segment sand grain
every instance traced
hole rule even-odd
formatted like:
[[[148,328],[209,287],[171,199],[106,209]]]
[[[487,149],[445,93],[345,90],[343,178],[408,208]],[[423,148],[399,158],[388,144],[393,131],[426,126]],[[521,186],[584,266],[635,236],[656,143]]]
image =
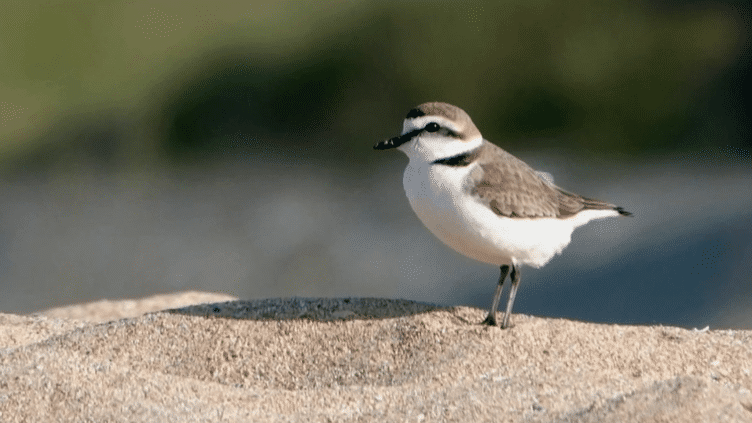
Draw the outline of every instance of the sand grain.
[[[752,421],[752,331],[697,331],[668,327],[606,325],[515,315],[515,327],[504,331],[479,325],[485,311],[466,307],[439,307],[405,301],[377,299],[298,299],[233,301],[191,306],[100,323],[86,323],[103,319],[92,317],[92,305],[69,308],[68,319],[58,308],[47,315],[26,316],[0,315],[0,421],[324,421],[517,421],[617,422]],[[122,303],[111,302],[111,310],[98,316],[122,315]],[[190,293],[193,302],[216,301],[216,297]],[[173,307],[179,295],[161,297],[166,307]],[[144,300],[152,310],[158,301],[153,298]]]

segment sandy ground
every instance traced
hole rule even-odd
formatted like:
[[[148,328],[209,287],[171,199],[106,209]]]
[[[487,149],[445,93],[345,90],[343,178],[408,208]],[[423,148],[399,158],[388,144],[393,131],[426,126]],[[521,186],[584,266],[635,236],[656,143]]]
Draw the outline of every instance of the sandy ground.
[[[439,307],[406,301],[378,299],[289,299],[242,301],[219,295],[194,292],[124,301],[106,301],[51,310],[34,316],[0,314],[0,422],[89,421],[219,422],[297,421],[694,422],[752,422],[752,331],[690,330],[659,326],[617,326],[515,315],[511,330],[481,326],[484,310],[462,307]]]

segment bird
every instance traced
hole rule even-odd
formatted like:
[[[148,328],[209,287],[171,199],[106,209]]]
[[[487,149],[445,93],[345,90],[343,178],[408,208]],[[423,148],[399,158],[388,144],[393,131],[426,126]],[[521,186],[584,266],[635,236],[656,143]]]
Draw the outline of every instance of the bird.
[[[569,244],[574,230],[594,219],[633,215],[622,207],[569,192],[557,187],[549,174],[535,170],[521,160],[484,138],[467,113],[459,107],[443,102],[426,102],[410,110],[404,120],[401,135],[376,143],[373,148],[377,150],[398,149],[410,159],[403,176],[403,187],[412,209],[428,230],[449,247],[462,254],[478,261],[499,266],[500,273],[491,306],[483,324],[497,326],[496,316],[504,282],[509,275],[511,286],[504,315],[500,325],[501,329],[509,328],[512,310],[520,279],[520,267],[524,265],[540,269]]]

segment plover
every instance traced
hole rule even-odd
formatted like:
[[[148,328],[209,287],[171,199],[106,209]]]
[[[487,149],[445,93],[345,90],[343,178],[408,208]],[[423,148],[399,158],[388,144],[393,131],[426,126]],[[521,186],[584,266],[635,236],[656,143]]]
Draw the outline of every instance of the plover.
[[[382,150],[396,148],[408,155],[409,161],[403,177],[403,184],[411,207],[426,227],[445,244],[462,254],[479,261],[500,266],[500,275],[488,316],[483,323],[496,326],[496,313],[505,279],[509,275],[512,283],[501,328],[509,327],[513,304],[520,280],[520,265],[528,265],[539,269],[569,244],[573,230],[595,219],[631,214],[620,207],[565,191],[553,184],[553,179],[545,173],[536,171],[519,159],[483,138],[467,113],[455,106],[440,102],[423,103],[409,111],[404,121],[401,135],[376,144],[373,149]]]

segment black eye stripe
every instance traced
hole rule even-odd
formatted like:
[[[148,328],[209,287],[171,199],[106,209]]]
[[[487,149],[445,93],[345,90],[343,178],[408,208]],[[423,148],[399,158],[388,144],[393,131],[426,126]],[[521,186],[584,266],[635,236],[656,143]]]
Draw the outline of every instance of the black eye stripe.
[[[436,122],[432,122],[421,128],[417,128],[409,132],[402,135],[397,138],[403,139],[402,143],[406,142],[422,133],[427,132],[431,133],[432,132],[437,132],[440,130],[444,133],[450,137],[455,138],[461,138],[457,133],[447,128],[443,128],[437,124],[438,128],[436,131],[431,131],[427,129],[427,126]]]

